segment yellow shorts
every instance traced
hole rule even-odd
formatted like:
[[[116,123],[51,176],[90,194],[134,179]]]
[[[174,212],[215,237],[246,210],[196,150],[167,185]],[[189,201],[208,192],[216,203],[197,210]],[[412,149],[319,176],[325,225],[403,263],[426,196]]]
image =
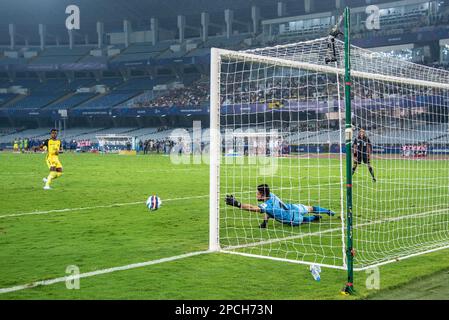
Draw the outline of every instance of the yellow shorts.
[[[47,164],[49,168],[54,167],[58,169],[62,169],[62,165],[58,157],[59,156],[48,156],[46,160]]]

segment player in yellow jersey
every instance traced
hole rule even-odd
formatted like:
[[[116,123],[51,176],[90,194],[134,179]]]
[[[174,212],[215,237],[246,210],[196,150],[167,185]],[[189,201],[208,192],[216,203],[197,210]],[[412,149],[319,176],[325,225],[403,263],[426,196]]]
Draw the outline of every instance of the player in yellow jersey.
[[[13,151],[15,152],[19,152],[19,146],[18,141],[16,138],[13,143]]]
[[[53,180],[60,177],[62,174],[62,165],[60,161],[58,156],[61,149],[61,141],[57,137],[58,132],[55,128],[50,131],[51,138],[44,141],[40,147],[47,150],[46,162],[50,170],[50,172],[47,178],[42,178],[45,183],[44,189],[47,190],[51,189],[50,185]]]

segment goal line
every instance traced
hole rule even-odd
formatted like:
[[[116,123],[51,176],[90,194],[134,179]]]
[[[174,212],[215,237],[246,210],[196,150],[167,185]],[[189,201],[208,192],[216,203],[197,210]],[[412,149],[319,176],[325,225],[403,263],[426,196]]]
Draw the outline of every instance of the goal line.
[[[244,253],[245,252],[232,251],[234,250],[253,247],[286,241],[316,236],[320,236],[327,233],[341,231],[341,227],[325,230],[286,237],[267,240],[246,244],[231,246],[220,249],[219,252],[241,255],[250,257],[254,257],[294,263],[298,264],[313,265],[317,265],[330,268],[346,270],[347,266],[344,264],[341,266],[332,265],[306,261],[275,257]],[[388,222],[393,222],[411,218],[415,218],[437,213],[448,212],[449,214],[449,206],[448,208],[418,213],[420,214],[406,215],[392,218],[388,218],[375,221],[371,221],[357,224],[354,225],[354,229],[359,229],[365,227]],[[389,260],[362,267],[355,267],[353,271],[360,271],[402,260],[432,252],[449,248],[449,245],[432,249],[394,258]]]

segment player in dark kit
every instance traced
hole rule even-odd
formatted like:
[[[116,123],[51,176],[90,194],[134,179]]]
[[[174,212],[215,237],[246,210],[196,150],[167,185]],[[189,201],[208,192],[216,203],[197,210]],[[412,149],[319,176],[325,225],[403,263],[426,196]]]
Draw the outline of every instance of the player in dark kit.
[[[374,182],[376,182],[376,178],[375,178],[373,169],[371,165],[370,161],[372,150],[372,145],[370,140],[367,136],[364,129],[360,129],[357,137],[354,139],[353,146],[354,162],[352,170],[352,174],[354,174],[358,165],[363,161],[368,167],[370,173]]]

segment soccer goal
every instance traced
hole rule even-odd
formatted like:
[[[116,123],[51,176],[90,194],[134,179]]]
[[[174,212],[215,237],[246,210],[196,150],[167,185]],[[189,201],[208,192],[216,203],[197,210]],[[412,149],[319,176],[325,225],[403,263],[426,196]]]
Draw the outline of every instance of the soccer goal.
[[[131,136],[116,134],[105,134],[103,135],[96,135],[96,139],[98,140],[99,151],[106,153],[119,153],[123,151],[128,151],[135,150],[136,145],[136,141],[135,137]]]
[[[310,41],[245,51],[211,50],[211,97],[210,232],[210,249],[228,253],[342,269],[361,270],[449,247],[449,129],[448,124],[449,72],[412,63],[381,53],[372,52],[349,44],[349,16],[346,10],[345,42],[334,35]],[[271,191],[286,203],[313,205],[331,209],[338,214],[333,217],[324,216],[320,221],[294,226],[270,220],[267,228],[259,228],[262,215],[226,205],[224,195],[232,195],[241,202],[256,205],[256,187],[261,184],[268,184]],[[262,146],[268,150],[273,138],[289,148],[287,156],[279,157],[275,153],[239,152],[237,157],[225,157],[228,142],[247,135],[250,139],[240,139],[240,150],[249,149],[255,132],[263,139]],[[352,176],[352,142],[362,128],[371,142],[369,161],[378,181],[374,182],[366,164],[362,161]],[[426,157],[402,157],[404,145],[426,145]]]

